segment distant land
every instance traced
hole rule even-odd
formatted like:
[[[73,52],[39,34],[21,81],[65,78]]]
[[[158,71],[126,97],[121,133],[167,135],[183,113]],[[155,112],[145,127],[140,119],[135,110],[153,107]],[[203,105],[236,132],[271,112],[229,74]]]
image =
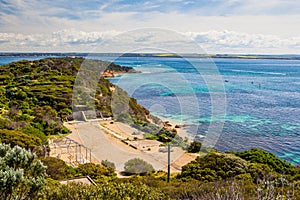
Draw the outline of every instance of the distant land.
[[[30,53],[19,52],[21,53],[11,52],[0,52],[0,56],[66,56],[85,57],[89,56],[108,57],[175,57],[198,58],[218,58],[241,59],[273,59],[296,60],[300,60],[300,55],[292,54],[273,55],[245,54],[206,54],[186,53],[182,54],[168,53],[124,53],[126,54],[118,53],[79,53],[75,52],[57,53],[53,52],[53,53],[49,52],[45,53],[36,52]]]

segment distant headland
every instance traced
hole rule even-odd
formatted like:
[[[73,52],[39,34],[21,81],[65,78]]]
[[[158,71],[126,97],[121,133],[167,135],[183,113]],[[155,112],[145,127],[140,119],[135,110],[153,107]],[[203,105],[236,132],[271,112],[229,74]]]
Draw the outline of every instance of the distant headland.
[[[236,59],[271,59],[294,60],[300,60],[300,55],[294,54],[271,55],[255,54],[208,54],[186,53],[181,54],[171,53],[117,53],[91,53],[69,52],[61,52],[63,53],[55,52],[47,52],[43,53],[39,52],[0,52],[0,56],[61,56],[66,57],[64,56],[75,57],[90,57],[94,56],[103,57],[171,57],[178,58],[182,57],[187,58],[213,58]]]

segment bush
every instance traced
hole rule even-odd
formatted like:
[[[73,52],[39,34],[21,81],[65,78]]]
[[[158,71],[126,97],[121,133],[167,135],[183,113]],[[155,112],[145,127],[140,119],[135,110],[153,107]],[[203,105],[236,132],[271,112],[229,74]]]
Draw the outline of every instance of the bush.
[[[293,174],[295,170],[294,166],[280,159],[273,154],[268,152],[267,151],[256,148],[255,148],[241,152],[237,152],[236,155],[244,159],[244,160],[248,161],[252,163],[259,163],[268,165],[269,167],[279,173],[286,174]]]
[[[152,188],[144,184],[140,183],[125,183],[108,182],[104,183],[100,183],[96,186],[90,186],[85,184],[75,183],[71,183],[64,185],[57,185],[49,184],[46,188],[41,191],[39,198],[42,199],[65,199],[80,200],[85,199],[96,200],[107,199],[122,200],[126,199],[139,200],[143,199],[144,200],[153,200],[168,199],[166,195],[158,188]]]
[[[47,144],[48,143],[47,139],[48,140],[44,133],[38,129],[34,127],[29,125],[29,126],[24,127],[20,130],[28,135],[36,136],[37,137],[41,139],[43,144]]]
[[[182,167],[182,173],[177,177],[184,178],[192,178],[203,181],[209,181],[209,182],[217,180],[232,178],[237,175],[247,173],[248,165],[246,161],[236,156],[231,154],[214,153],[210,153],[200,158],[199,156],[195,161],[193,161]]]
[[[143,175],[148,173],[151,172],[155,171],[152,165],[143,160],[138,158],[134,158],[126,162],[124,166],[124,171],[125,173],[130,175],[133,174],[138,174]]]
[[[157,136],[152,134],[146,133],[145,132],[144,137],[145,139],[152,140],[157,140],[160,138]]]
[[[0,128],[0,138],[2,143],[9,144],[12,146],[17,146],[17,145],[28,150],[30,149],[32,152],[41,153],[41,149],[40,147],[42,143],[41,139],[37,137],[32,135],[28,135],[22,132],[14,130],[7,130],[5,129],[1,130]]]
[[[193,153],[198,153],[200,150],[202,146],[202,143],[197,141],[193,141],[190,145],[188,149],[188,152]]]
[[[103,166],[110,168],[114,170],[116,169],[115,164],[114,163],[107,160],[102,160],[101,163]]]
[[[62,180],[67,178],[71,176],[71,172],[68,169],[68,167],[66,163],[62,160],[57,158],[51,157],[44,157],[46,158],[41,158],[41,160],[46,167],[47,165],[47,169],[46,172],[50,177],[51,178],[55,180]]]
[[[0,144],[0,199],[32,199],[36,198],[37,192],[44,186],[46,173],[46,169],[40,161],[36,159],[36,155],[18,146],[12,148],[8,145]]]
[[[88,176],[95,180],[95,182],[102,179],[104,177],[115,177],[116,175],[114,171],[115,170],[109,167],[106,167],[99,164],[89,163],[85,163],[87,164],[82,164],[78,166],[77,171],[77,175],[82,176]]]
[[[269,179],[269,178],[274,176],[274,172],[268,165],[259,163],[251,163],[249,166],[248,172],[250,173],[255,183],[259,180],[264,180]]]

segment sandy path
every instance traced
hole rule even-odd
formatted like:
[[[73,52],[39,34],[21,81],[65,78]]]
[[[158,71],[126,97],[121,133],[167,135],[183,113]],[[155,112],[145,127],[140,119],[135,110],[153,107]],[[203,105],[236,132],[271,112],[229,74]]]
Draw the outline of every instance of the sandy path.
[[[95,121],[96,122],[86,122],[74,123],[70,124],[65,122],[65,126],[71,130],[72,134],[68,135],[68,137],[90,148],[92,152],[92,162],[99,163],[103,160],[108,160],[115,163],[117,171],[123,171],[124,167],[124,163],[129,160],[135,158],[140,158],[151,164],[156,170],[160,170],[167,171],[167,152],[159,152],[158,149],[150,152],[146,151],[146,152],[138,150],[128,146],[111,134],[109,134],[105,131],[108,130],[99,125],[99,122]],[[171,158],[171,172],[180,172],[182,166],[195,159],[197,155],[192,155],[188,153],[184,153],[183,149],[176,147],[172,147]],[[110,127],[109,131],[115,135],[123,138],[127,138],[128,131],[131,132],[135,129],[127,130],[129,126],[125,124],[123,125],[115,127],[114,126]],[[115,133],[111,131],[111,128],[114,129]],[[127,134],[124,133],[124,130],[126,130]],[[120,129],[122,129],[122,134],[120,130]]]
[[[86,146],[91,148],[93,157],[94,157],[99,161],[107,159],[108,160],[115,163],[117,170],[123,170],[124,164],[127,161],[134,158],[140,158],[152,164],[155,169],[158,170],[164,169],[167,164],[167,160],[161,157],[157,157],[153,155],[136,150],[123,143],[119,140],[114,138],[103,132],[98,122],[86,122],[84,123],[80,123],[71,125],[77,130],[77,133],[70,134],[69,137],[80,142]],[[75,134],[78,135],[74,137]]]

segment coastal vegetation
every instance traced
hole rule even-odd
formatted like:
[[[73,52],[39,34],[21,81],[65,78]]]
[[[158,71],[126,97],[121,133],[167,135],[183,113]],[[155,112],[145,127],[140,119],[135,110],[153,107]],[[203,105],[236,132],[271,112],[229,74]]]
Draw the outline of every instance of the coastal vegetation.
[[[45,166],[43,165],[41,161],[37,159],[36,155],[25,149],[18,146],[11,148],[10,145],[6,145],[0,144],[0,199],[29,199],[34,198],[40,191],[45,184],[46,170]]]
[[[94,109],[98,116],[111,117],[119,118],[113,115],[112,106],[113,93],[111,88],[115,88],[114,98],[119,107],[126,103],[127,105],[114,114],[121,115],[124,109],[128,107],[130,118],[138,120],[146,120],[149,112],[137,103],[135,99],[129,97],[126,92],[110,83],[107,79],[99,78],[102,70],[102,72],[107,70],[118,73],[123,72],[130,72],[135,71],[129,67],[124,67],[104,61],[86,60],[82,58],[49,58],[33,61],[29,61],[25,60],[1,66],[0,71],[0,93],[1,97],[0,102],[0,118],[1,138],[3,143],[12,143],[14,146],[14,140],[20,147],[25,147],[30,146],[31,150],[37,151],[36,146],[47,145],[47,136],[52,135],[69,133],[68,129],[64,127],[62,122],[67,119],[72,119],[72,104],[83,104],[85,110]],[[76,80],[76,76],[80,69],[82,74],[87,74],[90,79],[97,83],[94,91],[90,91],[89,84],[94,84],[88,80]],[[81,87],[77,87],[73,92],[73,87],[76,81]],[[92,100],[94,105],[87,105]],[[119,104],[118,100],[126,102]]]
[[[0,166],[0,193],[2,199],[15,199],[19,195],[24,199],[208,199],[299,199],[300,195],[300,188],[299,169],[293,165],[289,165],[290,170],[283,174],[276,172],[274,165],[270,163],[264,164],[253,161],[247,161],[237,156],[233,153],[228,153],[212,152],[205,154],[200,154],[196,160],[184,166],[181,173],[171,175],[171,182],[167,183],[167,173],[160,171],[154,173],[152,166],[140,159],[129,160],[124,167],[124,171],[129,170],[131,175],[129,178],[117,178],[116,174],[114,169],[100,164],[89,163],[80,165],[76,168],[66,165],[62,160],[55,158],[38,158],[29,151],[17,146],[12,148],[8,145],[1,145],[0,148],[1,159]],[[90,176],[98,185],[89,185],[71,182],[67,184],[62,184],[58,181],[80,176]],[[239,152],[239,154],[257,155],[255,148],[249,151]],[[140,173],[139,165],[153,172],[144,173]],[[261,156],[269,153],[260,149]],[[137,173],[131,173],[133,168]],[[273,158],[280,160],[276,156]]]
[[[135,174],[139,174],[141,175],[146,174],[150,172],[154,172],[155,171],[152,165],[143,160],[138,158],[135,158],[128,161],[124,164],[124,173],[128,174],[129,175]]]

